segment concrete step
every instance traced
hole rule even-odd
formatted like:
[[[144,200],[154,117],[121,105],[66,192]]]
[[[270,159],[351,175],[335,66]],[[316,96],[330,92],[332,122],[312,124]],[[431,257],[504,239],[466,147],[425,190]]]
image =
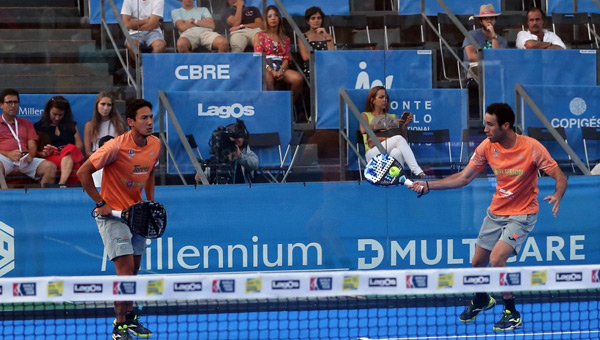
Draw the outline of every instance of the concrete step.
[[[0,44],[0,55],[7,53],[58,53],[81,52],[94,52],[96,49],[96,42],[91,40],[73,41],[20,41],[16,40],[14,41],[5,41]]]
[[[46,88],[53,89],[57,88],[66,89],[72,89],[71,93],[77,90],[91,88],[95,88],[100,89],[113,86],[113,78],[111,75],[99,76],[89,76],[71,75],[67,76],[57,75],[43,75],[35,76],[31,75],[17,76],[8,76],[0,75],[0,88],[15,88],[19,89],[28,88]]]
[[[4,7],[2,9],[3,15],[3,19],[0,19],[0,23],[6,20],[12,20],[22,18],[30,18],[53,17],[80,17],[79,11],[77,7]]]
[[[76,28],[89,27],[89,21],[87,17],[75,16],[77,17],[64,16],[56,17],[50,16],[36,17],[13,17],[9,19],[4,19],[0,20],[0,28],[12,29],[35,28],[55,29],[58,28]]]
[[[76,63],[72,64],[62,63],[54,63],[52,64],[3,64],[2,69],[2,74],[6,76],[42,75],[71,75],[75,74],[81,76],[88,76],[92,75],[103,76],[107,75],[109,71],[109,67],[107,63]]]
[[[55,29],[51,30],[45,29],[0,29],[0,42],[13,40],[28,41],[64,40],[68,41],[77,40],[92,40],[92,35],[90,29]]]
[[[0,7],[73,7],[77,8],[77,0],[2,0],[0,3]]]

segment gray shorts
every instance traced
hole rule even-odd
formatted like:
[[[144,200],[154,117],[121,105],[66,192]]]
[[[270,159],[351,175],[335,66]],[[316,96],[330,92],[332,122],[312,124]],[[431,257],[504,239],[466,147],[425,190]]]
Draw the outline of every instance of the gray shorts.
[[[154,30],[152,31],[140,31],[131,35],[133,39],[138,41],[143,46],[150,47],[154,41],[160,40],[164,41],[163,33],[159,30]],[[127,43],[127,41],[125,41],[125,46]]]
[[[537,214],[501,216],[493,214],[488,208],[486,217],[485,217],[480,230],[477,241],[477,245],[487,250],[491,251],[497,242],[501,240],[510,245],[514,249],[513,254],[517,255],[528,235],[534,227],[537,221]]]
[[[40,177],[35,175],[38,167],[41,163],[45,161],[43,158],[33,158],[30,163],[21,162],[17,162],[17,164],[7,157],[0,155],[0,162],[4,165],[5,175],[7,175],[18,170],[18,171],[31,178],[38,180]]]
[[[133,254],[136,255],[143,255],[146,248],[146,238],[140,236],[136,234],[132,234],[129,228],[122,220],[114,218],[96,217],[97,226],[105,247],[106,253],[109,257],[111,261],[115,258],[121,256]]]

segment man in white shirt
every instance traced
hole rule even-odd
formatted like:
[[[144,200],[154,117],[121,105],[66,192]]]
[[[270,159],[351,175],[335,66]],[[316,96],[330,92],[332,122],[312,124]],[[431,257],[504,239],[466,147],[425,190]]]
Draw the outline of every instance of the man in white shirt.
[[[171,17],[173,22],[180,33],[180,37],[177,41],[177,50],[181,53],[187,53],[192,51],[200,45],[209,50],[216,50],[219,52],[225,52],[229,51],[229,45],[226,39],[219,34],[213,31],[216,26],[211,14],[206,7],[194,7],[194,0],[182,0],[182,8],[174,9],[171,13]]]
[[[516,47],[520,49],[566,49],[566,46],[559,36],[554,33],[547,30],[543,29],[545,14],[540,8],[534,8],[529,9],[527,13],[527,19],[528,31],[520,31],[517,36],[516,43]]]
[[[121,12],[125,26],[129,29],[129,33],[139,47],[140,45],[152,48],[152,53],[161,53],[165,50],[166,44],[160,26],[160,20],[162,19],[164,10],[164,0],[124,0]],[[130,45],[126,41],[126,45],[134,61],[135,57]]]

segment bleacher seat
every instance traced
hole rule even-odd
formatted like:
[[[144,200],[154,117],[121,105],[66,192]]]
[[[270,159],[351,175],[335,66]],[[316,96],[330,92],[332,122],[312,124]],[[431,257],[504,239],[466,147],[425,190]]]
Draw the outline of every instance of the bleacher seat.
[[[591,30],[588,14],[586,13],[552,13],[552,25],[554,33],[560,36],[560,37],[567,46],[571,48],[594,48],[594,40],[592,39]]]

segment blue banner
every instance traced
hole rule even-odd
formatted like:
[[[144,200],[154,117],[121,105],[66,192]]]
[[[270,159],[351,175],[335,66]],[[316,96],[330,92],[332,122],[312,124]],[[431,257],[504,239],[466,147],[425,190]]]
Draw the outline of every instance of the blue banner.
[[[484,72],[485,82],[484,107],[494,102],[503,102],[515,109],[515,90],[514,86],[517,82],[522,85],[581,85],[596,86],[596,51],[592,50],[532,50],[510,49],[485,49],[484,54]],[[568,72],[564,72],[565,65],[569,65]]]
[[[78,130],[83,141],[84,126],[86,122],[90,120],[94,111],[94,105],[97,95],[93,94],[61,94],[69,101],[77,126]],[[50,98],[56,96],[56,94],[20,94],[20,100],[18,116],[24,118],[30,119],[33,123],[38,122],[41,118],[45,105]]]
[[[290,15],[300,15],[304,16],[306,9],[312,6],[319,6],[326,15],[347,15],[350,13],[349,2],[345,0],[305,0],[300,2],[295,0],[282,0],[283,4]],[[101,24],[101,8],[99,0],[90,1],[89,2],[89,15],[91,24]],[[181,2],[177,0],[165,0],[163,21],[167,22],[171,22],[171,10],[181,7]],[[106,15],[105,19],[107,23],[118,23],[107,1],[105,1]],[[246,6],[255,6],[262,10],[262,0],[248,0],[244,2]],[[113,0],[120,16],[123,0]],[[266,5],[275,5],[273,0],[268,0]],[[221,15],[221,13],[210,13],[214,16]],[[224,2],[224,0],[218,0]]]
[[[482,178],[461,189],[434,192],[419,199],[405,187],[382,188],[366,184],[330,182],[324,183],[303,183],[211,186],[162,186],[156,188],[156,199],[164,204],[169,214],[169,225],[162,238],[149,241],[149,246],[142,260],[142,273],[195,273],[251,271],[392,269],[469,267],[475,240],[493,191],[494,182]],[[7,190],[0,195],[0,276],[86,275],[114,274],[113,264],[105,258],[96,223],[89,215],[94,204],[82,189]],[[597,206],[600,189],[600,176],[572,177],[557,218],[552,217],[551,207],[542,202],[537,224],[518,256],[509,259],[509,265],[565,265],[600,263],[600,211]],[[539,181],[541,198],[554,192],[554,180],[543,176]]]
[[[262,55],[249,53],[197,53],[175,54],[155,54],[149,53],[142,55],[143,63],[143,97],[154,105],[154,113],[158,112],[158,91],[262,91]]]
[[[453,160],[458,160],[462,131],[466,126],[466,90],[460,89],[391,89],[386,91],[390,98],[390,112],[400,117],[404,111],[412,111],[414,120],[409,126],[409,130],[421,130],[425,131],[443,129],[449,129],[452,146]],[[447,146],[438,145],[411,145],[419,163],[440,162],[448,158]],[[369,90],[348,90],[349,96],[360,111],[364,110]],[[356,132],[359,128],[358,121],[346,106],[347,133],[354,145],[356,141]],[[350,169],[357,169],[357,156],[348,147],[348,165]]]
[[[339,88],[350,89],[369,89],[374,86],[383,85],[388,89],[400,89],[404,88],[419,89],[432,89],[432,56],[430,50],[391,50],[387,51],[316,51],[315,56],[317,103],[317,129],[337,129],[339,125],[339,107],[338,94]]]
[[[480,0],[445,0],[444,2],[455,15],[471,15],[478,14],[482,4],[492,4],[498,13],[502,8],[500,0],[487,0],[483,2]],[[399,0],[399,14],[417,14],[421,13],[421,8],[420,1],[412,0]],[[446,13],[438,4],[436,0],[425,0],[425,12],[427,16],[436,16],[440,13]]]
[[[585,157],[581,131],[581,127],[587,126],[594,127],[600,127],[600,116],[596,116],[600,110],[600,87],[594,86],[531,86],[524,86],[526,91],[550,122],[553,127],[561,127],[565,128],[568,143],[585,164]],[[528,105],[523,105],[522,120],[526,134],[528,127],[544,127]],[[547,147],[554,157],[560,159],[567,159],[567,153],[556,143],[550,143]],[[588,151],[595,159],[600,158],[600,151],[598,143],[592,141],[588,146]]]
[[[553,13],[574,13],[574,0],[547,0],[547,14],[550,15]],[[577,12],[600,13],[600,9],[593,1],[589,0],[577,0]]]
[[[250,134],[256,133],[279,132],[280,138],[283,150],[289,145],[291,134],[291,93],[287,91],[260,91],[211,92],[207,91],[195,92],[168,92],[167,97],[185,134],[193,134],[203,159],[207,159],[212,156],[209,152],[210,148],[208,142],[212,133],[217,127],[235,123],[236,118],[243,119]],[[195,171],[176,133],[173,124],[167,120],[167,129],[169,145],[173,151],[180,170],[184,173],[194,173]],[[260,166],[280,166],[278,147],[270,147],[253,150],[258,155]],[[173,164],[169,163],[169,172],[176,173]]]

